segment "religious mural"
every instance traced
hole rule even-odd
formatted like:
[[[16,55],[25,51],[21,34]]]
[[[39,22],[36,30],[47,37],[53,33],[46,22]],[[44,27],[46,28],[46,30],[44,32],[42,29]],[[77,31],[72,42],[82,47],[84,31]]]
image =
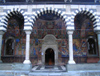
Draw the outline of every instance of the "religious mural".
[[[76,15],[74,23],[75,23],[75,30],[73,36],[74,40],[73,38],[73,43],[74,55],[77,56],[75,55],[80,56],[84,56],[82,57],[87,56],[88,49],[88,45],[87,42],[88,44],[88,39],[90,36],[95,37],[96,37],[96,33],[93,31],[93,25],[91,19],[87,16],[83,14],[80,13]]]
[[[50,16],[47,15],[49,14],[46,15],[40,16],[36,21],[33,28],[30,38],[30,56],[33,57],[37,57],[35,58],[40,59],[41,57],[41,47],[43,42],[43,38],[48,34],[53,34],[57,39],[59,52],[58,57],[62,60],[58,62],[64,61],[62,62],[67,62],[64,59],[64,57],[69,57],[69,51],[68,46],[69,48],[68,41],[68,36],[66,31],[66,27],[63,21],[57,16],[50,14],[49,13]],[[76,57],[80,56],[81,57],[86,57],[87,55],[87,48],[88,50],[87,43],[87,39],[89,36],[93,36],[97,35],[93,32],[93,25],[91,21],[88,17],[78,14],[75,18],[75,30],[73,36],[73,44],[74,56]],[[8,29],[6,33],[5,33],[3,37],[4,37],[3,40],[4,38],[3,43],[4,41],[3,46],[7,45],[6,44],[6,41],[8,37],[14,38],[14,43],[12,46],[13,47],[14,44],[14,50],[14,51],[13,55],[16,56],[25,56],[26,35],[24,31],[22,30],[23,28],[23,23],[19,23],[16,19],[13,18],[9,20],[8,25]],[[6,47],[2,48],[6,51],[7,51]],[[37,60],[32,63],[37,63],[38,60]],[[2,53],[2,56],[6,54]],[[84,19],[81,19],[82,18]]]

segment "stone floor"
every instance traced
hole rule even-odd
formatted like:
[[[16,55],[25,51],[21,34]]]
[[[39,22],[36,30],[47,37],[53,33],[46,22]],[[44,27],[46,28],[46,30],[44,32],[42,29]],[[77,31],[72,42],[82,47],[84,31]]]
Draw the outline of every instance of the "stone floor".
[[[33,66],[33,68],[32,68],[29,70],[28,70],[26,65],[25,64],[22,68],[21,66],[24,64],[8,64],[10,65],[6,64],[1,64],[0,69],[0,76],[100,76],[100,64],[79,64],[64,66]]]
[[[0,70],[0,76],[100,76],[100,71],[78,71],[64,72],[57,72],[59,73],[55,72],[33,72],[19,71],[3,71],[1,72]]]
[[[100,76],[100,71],[96,70],[90,71],[77,71],[63,72],[49,72],[51,71],[45,72],[34,72],[30,71],[32,72],[25,71],[15,70],[17,71],[13,70],[11,71],[5,70],[7,71],[3,70],[5,71],[0,71],[0,76]]]
[[[31,73],[33,72],[29,73],[29,76],[100,76],[100,71],[71,71],[69,72],[62,72],[56,73],[58,72],[55,73],[51,72],[53,73],[49,72],[45,72],[43,73],[44,72],[39,73],[41,72],[37,73],[38,72]]]

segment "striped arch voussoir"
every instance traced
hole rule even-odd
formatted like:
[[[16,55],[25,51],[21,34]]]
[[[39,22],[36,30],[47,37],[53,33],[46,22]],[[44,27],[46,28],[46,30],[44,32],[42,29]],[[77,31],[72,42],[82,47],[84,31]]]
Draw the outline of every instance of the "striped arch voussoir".
[[[74,17],[79,13],[81,13],[88,16],[91,20],[93,22],[93,26],[95,26],[97,22],[95,17],[96,15],[97,14],[92,11],[94,10],[90,10],[90,11],[87,9],[86,9],[80,8],[82,9],[75,10],[74,15],[73,13]]]
[[[66,13],[63,13],[62,11],[55,8],[50,8],[52,7],[48,8],[43,8],[38,11],[35,12],[37,13],[36,17],[39,16],[40,16],[47,13],[54,13],[61,17]]]
[[[7,12],[7,16],[9,13],[11,15],[20,14],[24,15],[25,12],[22,10],[18,8],[13,8],[12,10],[8,10]]]
[[[53,13],[59,16],[60,16],[61,19],[62,17],[62,21],[63,19],[65,23],[66,18],[65,14],[67,13],[63,12],[62,11],[55,8],[49,7],[46,8],[42,8],[39,10],[35,12],[33,12],[33,16],[31,17],[34,21],[40,16],[47,13]]]
[[[24,17],[24,11],[18,8],[14,8],[12,9],[7,11],[7,12],[4,18],[3,19],[4,22],[3,23],[7,22],[5,23],[7,23],[10,17],[17,14],[22,14]],[[6,26],[8,25],[6,24],[5,24]]]

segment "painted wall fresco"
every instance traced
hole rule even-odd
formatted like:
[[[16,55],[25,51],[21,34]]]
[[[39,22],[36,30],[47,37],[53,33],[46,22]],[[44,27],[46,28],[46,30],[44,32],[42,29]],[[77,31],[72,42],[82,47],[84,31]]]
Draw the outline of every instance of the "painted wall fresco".
[[[74,55],[77,56],[84,56],[82,57],[87,56],[88,52],[88,40],[91,35],[93,38],[96,38],[96,34],[93,30],[93,24],[91,20],[88,16],[81,14],[77,14],[79,15],[76,15],[74,23],[75,23],[75,27],[76,31],[75,29],[73,36],[74,40],[73,38],[73,43]]]
[[[41,58],[41,47],[43,42],[43,38],[48,34],[53,34],[57,39],[59,52],[58,56],[60,60],[61,59],[59,62],[65,62],[63,61],[67,62],[66,61],[60,58],[69,57],[68,40],[68,36],[66,31],[66,27],[64,23],[59,17],[53,18],[52,17],[49,21],[48,16],[47,18],[43,16],[38,19],[37,20],[34,25],[30,38],[30,55],[31,57],[35,57],[40,60]],[[87,44],[87,40],[89,36],[96,36],[96,35],[93,31],[93,25],[91,21],[87,18],[84,18],[83,23],[82,21],[78,21],[76,16],[75,21],[75,30],[73,34],[73,44],[74,56],[77,57],[87,57],[87,48],[88,50]],[[15,42],[14,40],[14,56],[25,56],[25,49],[26,37],[25,33],[21,28],[20,30],[21,26],[20,28],[18,21],[15,19],[11,19],[10,21],[9,19],[8,25],[8,29],[6,33],[4,34],[3,39],[4,39],[3,42],[3,48],[4,52],[3,50],[2,55],[3,57],[5,54],[5,50],[6,52],[5,48],[6,40],[10,37],[14,38]],[[36,63],[39,61],[37,59],[36,62],[33,63]],[[81,20],[80,18],[79,20]],[[45,18],[42,18],[43,17]]]
[[[52,34],[58,39],[65,39],[66,38],[66,34],[67,34],[65,29],[67,28],[65,27],[63,21],[60,19],[54,20],[50,20],[50,21],[38,19],[35,23],[33,29],[34,29],[31,35],[31,38],[35,38],[42,39],[48,34]]]

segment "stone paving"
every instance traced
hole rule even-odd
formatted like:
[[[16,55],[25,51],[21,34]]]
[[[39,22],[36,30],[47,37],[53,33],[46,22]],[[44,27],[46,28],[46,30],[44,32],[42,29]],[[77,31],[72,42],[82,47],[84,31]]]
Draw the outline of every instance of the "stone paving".
[[[83,65],[79,64],[71,65],[69,67],[67,66],[35,66],[32,68],[30,68],[30,71],[28,67],[31,67],[29,65],[17,64],[8,64],[10,65],[6,64],[2,64],[0,67],[0,76],[100,76],[100,65],[98,64],[92,65],[94,64],[81,64]],[[19,67],[22,66],[23,65],[23,67]],[[88,65],[88,69],[87,67]],[[5,68],[6,67],[8,68]]]
[[[17,71],[13,70],[11,71],[5,70],[7,71],[3,70],[5,71],[0,71],[0,76],[100,76],[100,70],[98,71],[99,70],[87,71],[72,71],[66,72],[68,71],[64,72],[35,72],[23,71],[19,71],[21,70]]]
[[[100,71],[94,71],[96,72],[92,71],[85,72],[87,71],[79,72],[81,71],[74,72],[76,71],[72,72],[74,71],[70,72],[65,72],[53,73],[30,73],[29,76],[100,76]]]

